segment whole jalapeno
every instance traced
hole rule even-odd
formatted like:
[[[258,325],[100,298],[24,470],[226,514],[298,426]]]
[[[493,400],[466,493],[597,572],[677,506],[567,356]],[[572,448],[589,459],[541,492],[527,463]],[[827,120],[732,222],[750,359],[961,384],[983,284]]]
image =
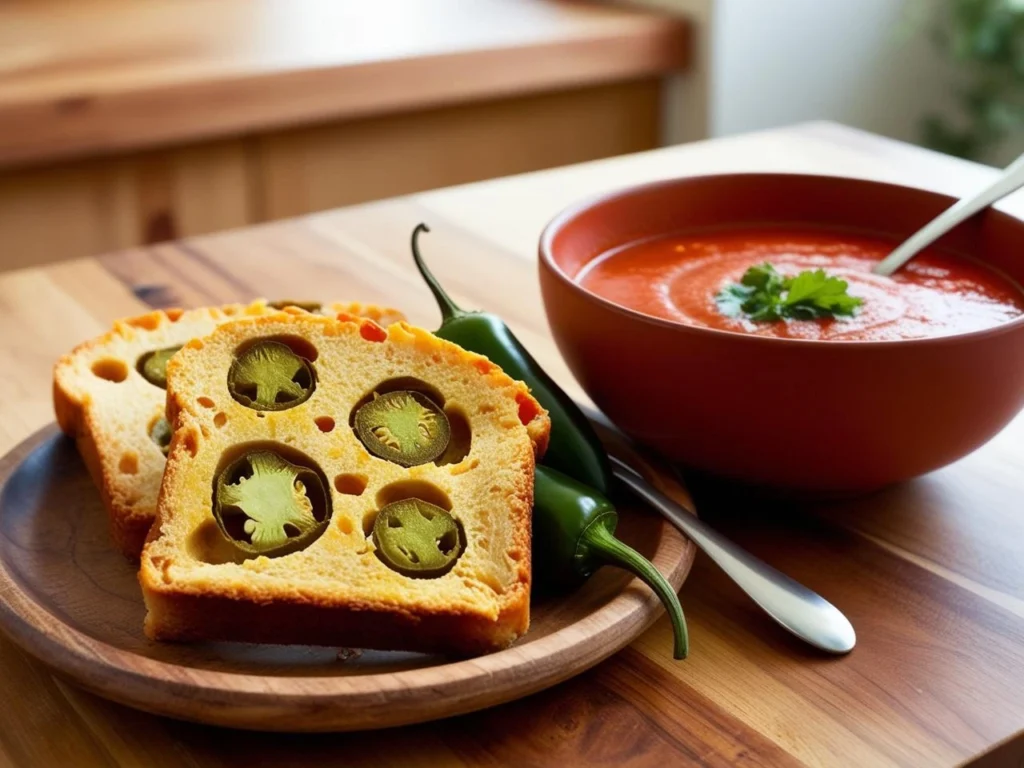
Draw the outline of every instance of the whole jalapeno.
[[[549,448],[535,472],[533,520],[533,564],[537,582],[553,588],[571,588],[578,585],[604,564],[626,569],[644,581],[661,599],[673,625],[675,659],[685,658],[688,652],[688,635],[684,615],[675,591],[651,562],[613,535],[619,516],[606,495],[610,486],[611,472],[606,453],[589,420],[567,394],[542,370],[499,317],[488,313],[464,311],[454,303],[427,268],[417,247],[420,232],[430,232],[426,224],[417,225],[412,235],[412,250],[415,263],[439,304],[443,323],[434,334],[488,358],[511,377],[525,382],[538,402],[550,413],[551,429]]]
[[[485,356],[511,377],[522,381],[528,386],[534,398],[548,411],[552,426],[544,463],[604,493],[609,493],[611,473],[606,454],[596,433],[587,418],[573,401],[547,374],[517,339],[501,318],[490,313],[464,311],[453,302],[426,266],[419,250],[418,239],[421,232],[430,232],[426,224],[418,224],[412,235],[412,251],[416,265],[438,303],[442,316],[441,326],[434,332],[438,337],[454,342],[465,349]]]
[[[661,600],[668,614],[674,632],[674,658],[686,659],[689,643],[685,618],[677,596],[672,586],[650,561],[613,535],[619,518],[613,505],[606,497],[573,479],[546,466],[537,466],[535,473],[533,529],[533,557],[535,576],[541,583],[566,587],[581,584],[599,568],[608,565],[626,569],[645,582]]]

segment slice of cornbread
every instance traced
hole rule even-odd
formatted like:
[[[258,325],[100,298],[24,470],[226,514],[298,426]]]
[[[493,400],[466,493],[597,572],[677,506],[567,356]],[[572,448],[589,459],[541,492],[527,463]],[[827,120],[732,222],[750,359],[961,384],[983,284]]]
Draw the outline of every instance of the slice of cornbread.
[[[240,318],[253,318],[281,311],[262,299],[248,305],[239,304],[189,310],[173,309],[153,311],[140,316],[117,321],[111,331],[84,343],[59,359],[54,369],[53,394],[57,422],[64,432],[74,438],[108,509],[112,539],[127,557],[137,560],[155,514],[158,492],[165,465],[166,441],[162,447],[157,441],[171,436],[163,420],[166,397],[163,387],[145,378],[139,365],[147,354],[179,346],[194,338],[207,335],[219,324]],[[357,304],[331,304],[322,310],[333,314],[342,311],[366,316],[385,324],[404,319],[398,311]]]
[[[146,633],[156,639],[185,641],[205,639],[329,645],[473,654],[504,648],[529,628],[530,526],[535,455],[545,449],[551,422],[527,389],[484,358],[402,322],[388,328],[344,314],[336,318],[281,314],[219,326],[209,337],[191,342],[168,363],[168,415],[175,427],[155,525],[143,553],[140,576],[147,608]],[[446,438],[433,452],[418,451],[407,466],[379,456],[439,433]],[[431,553],[389,536],[402,525],[424,528]],[[370,402],[384,426],[358,428],[356,414]],[[425,570],[431,556],[448,557],[443,569]],[[291,511],[283,529],[272,522],[285,507]],[[251,551],[270,542],[278,549],[266,554]],[[403,406],[420,421],[402,422]],[[396,506],[413,517],[395,521]],[[404,568],[387,558],[396,552]],[[367,448],[377,438],[376,455]]]

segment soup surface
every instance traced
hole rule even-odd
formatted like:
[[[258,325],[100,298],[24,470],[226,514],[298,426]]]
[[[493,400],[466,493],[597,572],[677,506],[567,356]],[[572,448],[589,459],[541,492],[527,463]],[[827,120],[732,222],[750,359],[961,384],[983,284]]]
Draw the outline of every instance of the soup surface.
[[[588,264],[575,279],[587,290],[624,307],[657,317],[690,325],[768,336],[816,340],[892,340],[950,335],[994,327],[1024,314],[1024,294],[1014,282],[980,263],[934,251],[924,251],[891,278],[873,275],[869,270],[895,247],[890,242],[851,235],[808,231],[745,231],[701,236],[674,236],[638,242],[609,251]],[[719,310],[714,297],[728,284],[738,282],[748,268],[768,261],[787,277],[805,270],[822,269],[849,282],[849,293],[864,300],[852,318],[754,322],[742,316],[728,317]]]

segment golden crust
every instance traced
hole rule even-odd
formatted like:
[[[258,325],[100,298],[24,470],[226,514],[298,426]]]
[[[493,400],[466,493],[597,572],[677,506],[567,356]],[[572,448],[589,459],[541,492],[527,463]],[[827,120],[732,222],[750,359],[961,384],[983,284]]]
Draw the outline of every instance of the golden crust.
[[[550,420],[521,382],[516,382],[484,358],[402,322],[385,329],[341,312],[337,318],[269,314],[242,326],[228,324],[192,343],[168,364],[168,414],[175,428],[157,516],[143,554],[140,579],[148,608],[146,634],[162,640],[227,639],[245,641],[335,645],[473,654],[503,648],[527,630],[529,622],[530,538],[534,456],[547,442]],[[339,472],[357,471],[367,478],[366,494],[354,498],[331,489],[334,516],[328,530],[304,551],[278,558],[216,563],[194,544],[204,527],[211,528],[210,489],[216,468],[230,446],[272,438],[316,461],[329,479]],[[466,411],[474,434],[469,454],[453,465],[401,468],[369,455],[347,427],[351,406],[377,383],[406,374],[446,391],[449,405]],[[447,495],[467,532],[467,548],[453,570],[439,579],[409,579],[390,570],[377,559],[365,530],[382,488],[411,480],[432,485]],[[299,335],[317,347],[318,386],[311,399],[293,409],[261,415],[232,401],[221,381],[234,349],[248,338]],[[311,424],[315,415],[330,416],[339,427],[326,435]]]
[[[165,462],[164,457],[148,438],[149,425],[164,411],[165,393],[144,380],[135,369],[135,361],[147,350],[184,343],[195,336],[204,336],[220,324],[240,318],[253,318],[282,311],[271,308],[265,300],[190,310],[175,309],[157,310],[116,321],[109,332],[80,344],[58,360],[54,367],[53,396],[55,415],[60,429],[75,440],[108,512],[111,535],[118,548],[130,559],[137,560],[155,515],[156,500]],[[397,310],[356,303],[326,304],[323,310],[334,314],[341,312],[363,315],[388,324],[405,319]],[[105,381],[92,373],[91,366],[107,356],[125,363],[125,379],[120,382]],[[299,313],[301,309],[287,308],[284,312]]]

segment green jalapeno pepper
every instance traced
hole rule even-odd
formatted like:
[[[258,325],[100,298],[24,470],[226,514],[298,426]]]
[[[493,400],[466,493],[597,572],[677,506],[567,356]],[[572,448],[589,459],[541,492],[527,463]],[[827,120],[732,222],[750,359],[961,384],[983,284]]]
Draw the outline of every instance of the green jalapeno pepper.
[[[182,345],[177,345],[148,352],[141,356],[137,363],[137,369],[149,383],[164,389],[167,387],[166,374],[166,366],[172,356],[180,349]]]
[[[628,570],[646,583],[662,601],[670,619],[674,634],[674,658],[683,660],[688,654],[688,634],[683,612],[674,589],[653,564],[636,551],[614,536],[618,518],[615,508],[607,498],[570,477],[544,466],[537,466],[535,474],[533,530],[533,560],[537,581],[567,585],[581,583],[603,565],[611,565]]]
[[[552,424],[549,445],[545,455],[546,464],[604,493],[608,493],[611,475],[607,457],[598,437],[586,417],[574,402],[543,370],[500,318],[490,313],[464,311],[454,303],[427,268],[419,252],[418,239],[420,232],[430,232],[426,224],[419,224],[412,234],[412,250],[416,265],[439,304],[443,321],[435,335],[455,343],[467,350],[482,354],[512,377],[526,383],[532,394],[549,413]]]
[[[373,527],[373,539],[378,558],[389,568],[411,578],[438,578],[452,569],[465,548],[465,536],[457,521],[445,509],[416,498],[410,498],[391,503],[380,510]]]
[[[467,312],[455,305],[426,267],[418,248],[419,232],[429,232],[427,225],[419,224],[412,234],[412,251],[417,266],[440,306],[443,324],[434,334],[487,357],[512,377],[524,381],[540,404],[548,410],[552,424],[549,448],[535,473],[533,524],[533,564],[537,583],[558,587],[575,587],[603,565],[613,565],[628,570],[648,584],[661,600],[669,615],[675,637],[674,658],[685,658],[688,651],[688,636],[683,612],[674,589],[649,560],[614,536],[619,514],[605,495],[610,484],[610,467],[600,440],[582,411],[525,350],[501,319],[489,313]]]

